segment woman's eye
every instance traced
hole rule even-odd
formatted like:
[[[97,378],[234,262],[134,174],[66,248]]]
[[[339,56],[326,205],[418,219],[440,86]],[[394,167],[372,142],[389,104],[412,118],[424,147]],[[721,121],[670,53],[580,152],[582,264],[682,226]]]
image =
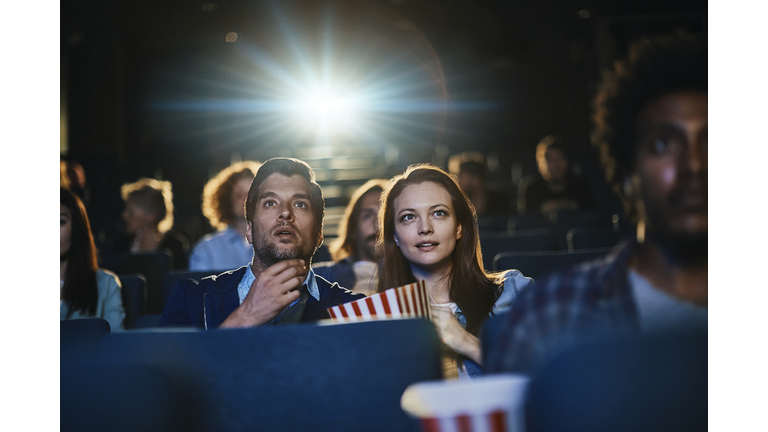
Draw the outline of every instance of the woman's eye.
[[[401,221],[409,221],[414,219],[414,215],[410,214],[406,214],[401,217]]]
[[[438,210],[433,213],[436,216],[446,216],[447,214],[448,213],[444,210]]]

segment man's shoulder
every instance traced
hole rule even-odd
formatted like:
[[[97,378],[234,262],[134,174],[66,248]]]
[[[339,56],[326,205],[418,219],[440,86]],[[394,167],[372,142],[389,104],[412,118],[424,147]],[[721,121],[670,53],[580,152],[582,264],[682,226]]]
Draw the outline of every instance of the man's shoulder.
[[[226,271],[216,275],[212,275],[199,279],[182,279],[177,282],[179,286],[186,291],[191,290],[206,292],[214,292],[227,290],[236,288],[244,273],[248,266],[244,266],[237,269]]]
[[[605,300],[620,298],[627,295],[628,258],[632,251],[632,246],[627,243],[622,243],[605,256],[550,274],[538,280],[528,289],[521,290],[513,308],[512,321],[516,322],[528,319],[540,320],[543,316],[562,317],[565,312],[572,315],[586,313]]]
[[[360,293],[356,293],[339,285],[338,283],[329,281],[317,274],[315,276],[320,294],[321,301],[329,301],[339,303],[344,303],[366,297],[365,295]]]

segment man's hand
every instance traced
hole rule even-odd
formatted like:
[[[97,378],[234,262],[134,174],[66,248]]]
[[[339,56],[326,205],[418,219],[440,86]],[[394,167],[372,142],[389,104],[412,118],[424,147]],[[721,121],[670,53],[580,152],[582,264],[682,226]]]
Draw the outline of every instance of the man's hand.
[[[299,259],[292,259],[279,262],[267,268],[257,276],[243,302],[221,325],[220,328],[244,327],[256,326],[264,324],[275,318],[278,314],[300,296],[299,289],[307,277],[308,269],[305,262]]]
[[[432,318],[436,328],[439,337],[447,346],[457,353],[465,355],[480,365],[482,364],[480,344],[478,338],[468,332],[462,327],[448,307],[431,306]]]

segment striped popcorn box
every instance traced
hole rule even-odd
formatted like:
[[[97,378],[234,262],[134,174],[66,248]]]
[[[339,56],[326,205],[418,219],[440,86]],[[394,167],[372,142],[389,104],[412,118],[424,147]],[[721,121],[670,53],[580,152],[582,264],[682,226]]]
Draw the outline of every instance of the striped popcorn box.
[[[418,420],[423,432],[525,432],[524,413],[525,394],[529,379],[525,375],[509,374],[498,374],[493,376],[479,377],[472,381],[462,381],[456,380],[423,382],[410,385],[405,391],[401,399],[401,407],[407,415]]]
[[[426,281],[422,281],[387,290],[382,293],[378,293],[356,301],[335,306],[327,309],[333,322],[347,322],[366,321],[380,319],[421,318],[432,319]]]

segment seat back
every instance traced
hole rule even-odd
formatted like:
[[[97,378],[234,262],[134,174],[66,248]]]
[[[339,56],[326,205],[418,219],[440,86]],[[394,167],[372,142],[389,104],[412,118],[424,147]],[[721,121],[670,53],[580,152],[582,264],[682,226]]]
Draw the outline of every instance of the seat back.
[[[585,227],[576,227],[569,229],[566,235],[567,245],[568,250],[572,251],[585,249],[602,248],[614,246],[620,242],[622,238],[622,234],[609,227],[583,226]]]
[[[155,328],[159,322],[162,315],[158,314],[153,315],[144,315],[137,317],[133,329],[140,329]]]
[[[105,319],[99,318],[85,318],[81,319],[60,320],[60,348],[62,353],[71,350],[76,351],[94,345],[103,337],[111,333],[111,329],[109,323]]]
[[[706,331],[701,333],[657,336],[648,338],[595,342],[582,345],[567,351],[549,361],[533,378],[530,385],[527,415],[529,430],[563,431],[572,430],[601,432],[616,431],[652,431],[675,432],[708,430],[708,348]]]
[[[146,279],[143,275],[135,273],[133,274],[122,274],[118,275],[122,287],[121,292],[123,304],[126,313],[124,323],[125,330],[134,328],[135,322],[138,317],[146,314],[146,295],[147,297]]]
[[[570,252],[566,251],[534,252],[506,252],[496,255],[493,260],[493,271],[499,271],[513,269],[519,270],[526,276],[536,279],[553,272],[561,270],[586,262],[601,258],[607,255],[611,250],[611,248],[598,248],[596,249],[588,249]]]
[[[408,419],[400,407],[400,399],[407,386],[418,381],[435,380],[441,378],[440,343],[432,323],[422,319],[365,322],[336,325],[288,325],[271,327],[209,331],[137,331],[116,333],[103,340],[96,356],[100,364],[127,364],[156,366],[197,388],[195,398],[200,404],[203,430],[235,431],[253,429],[291,431],[322,430],[415,430],[415,424]],[[97,402],[86,395],[82,403],[87,405]],[[126,391],[115,387],[114,392]]]
[[[154,365],[123,363],[106,364],[93,361],[83,356],[78,356],[77,361],[66,356],[60,364],[60,431],[65,432],[100,432],[104,431],[129,432],[202,432],[199,403],[195,399],[195,392],[185,380],[175,379],[174,374]]]
[[[481,234],[480,239],[481,250],[483,255],[483,264],[486,269],[491,269],[493,265],[493,260],[496,255],[503,252],[512,251],[549,251],[557,249],[553,232],[549,229],[536,229],[534,230],[521,231],[510,234]]]
[[[162,299],[162,289],[163,275],[171,268],[172,258],[172,251],[165,249],[161,251],[135,254],[125,253],[109,256],[104,258],[104,267],[118,274],[140,274],[145,277],[147,286],[146,308],[147,313],[154,314],[161,313],[164,306]]]

